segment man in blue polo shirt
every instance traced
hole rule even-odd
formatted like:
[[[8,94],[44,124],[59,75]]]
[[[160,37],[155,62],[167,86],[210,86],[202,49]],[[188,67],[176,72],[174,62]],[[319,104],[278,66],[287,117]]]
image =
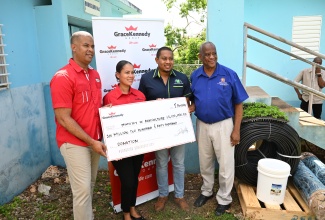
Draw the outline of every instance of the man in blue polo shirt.
[[[203,65],[194,71],[191,76],[191,85],[195,106],[195,115],[197,116],[196,129],[196,134],[199,151],[200,170],[203,180],[203,184],[201,188],[201,194],[195,201],[194,206],[200,207],[213,197],[213,193],[215,166],[215,158],[217,158],[219,165],[219,189],[216,196],[218,205],[214,213],[218,216],[222,215],[225,211],[229,209],[232,201],[231,192],[233,186],[234,176],[234,146],[238,144],[240,140],[240,128],[243,111],[242,103],[248,96],[243,86],[236,73],[232,70],[218,63],[217,62],[217,54],[215,45],[211,42],[206,42],[201,45],[198,58],[202,61]]]
[[[159,67],[147,73],[142,76],[140,82],[139,89],[146,97],[147,101],[159,99],[182,97],[186,97],[189,104],[189,96],[191,96],[190,83],[186,75],[173,69],[174,62],[172,49],[165,47],[161,47],[157,52],[155,60]],[[155,204],[155,210],[159,211],[163,210],[168,199],[169,190],[168,185],[168,171],[167,167],[169,156],[171,157],[173,168],[173,175],[175,190],[175,201],[182,210],[188,211],[189,207],[184,197],[184,182],[185,168],[184,164],[185,152],[185,144],[167,149],[160,150],[155,152],[156,160],[156,171],[159,195],[157,202]],[[188,108],[191,113],[194,110],[193,105]]]

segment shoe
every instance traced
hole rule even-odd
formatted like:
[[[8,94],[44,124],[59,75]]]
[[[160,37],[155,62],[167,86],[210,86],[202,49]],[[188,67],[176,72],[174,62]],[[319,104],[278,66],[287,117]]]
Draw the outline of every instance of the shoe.
[[[177,205],[183,210],[185,211],[189,211],[189,206],[184,198],[175,198],[174,200]]]
[[[230,204],[226,205],[222,205],[218,204],[217,209],[216,207],[215,214],[216,216],[220,216],[224,214],[230,207],[231,206]]]
[[[137,217],[137,218],[132,216],[131,214],[131,219],[134,220],[146,220],[143,216]]]
[[[200,207],[204,205],[207,201],[213,197],[213,195],[209,196],[205,196],[201,194],[200,195],[196,200],[194,203],[195,208],[196,207]]]
[[[158,197],[158,199],[154,206],[155,210],[156,211],[160,211],[164,209],[165,205],[165,203],[166,203],[168,199],[167,195],[166,197]]]

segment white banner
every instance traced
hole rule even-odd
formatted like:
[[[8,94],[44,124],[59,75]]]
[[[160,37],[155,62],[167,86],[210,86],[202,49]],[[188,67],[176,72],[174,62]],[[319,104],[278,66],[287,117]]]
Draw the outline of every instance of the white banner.
[[[108,162],[114,160],[155,151],[162,149],[176,146],[195,141],[195,136],[185,96],[184,97],[176,98],[157,100],[135,103],[110,107],[103,107],[99,110],[105,144],[107,147]]]
[[[101,76],[103,96],[117,85],[117,81],[115,77],[116,65],[120,60],[125,60],[129,61],[134,65],[135,79],[132,87],[138,89],[140,79],[143,74],[158,67],[155,61],[155,56],[158,49],[163,46],[165,41],[164,36],[164,20],[160,19],[123,18],[99,17],[93,17],[92,22],[95,47],[95,51],[97,70]]]

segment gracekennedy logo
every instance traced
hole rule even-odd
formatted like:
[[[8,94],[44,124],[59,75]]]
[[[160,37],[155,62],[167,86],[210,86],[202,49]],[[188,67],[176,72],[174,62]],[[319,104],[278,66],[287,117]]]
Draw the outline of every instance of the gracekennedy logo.
[[[141,37],[150,37],[151,33],[147,31],[139,31],[140,28],[136,26],[130,25],[131,26],[124,27],[125,31],[115,31],[114,34],[115,37],[123,37],[133,39],[137,39]]]
[[[112,46],[107,46],[107,47],[109,50],[116,49],[116,46],[110,45]]]
[[[142,48],[142,51],[151,52],[155,52],[159,49],[155,46],[157,46],[157,44],[153,44],[153,42],[150,46],[149,44],[147,48]]]
[[[123,117],[123,114],[120,114],[116,115],[116,112],[112,112],[108,113],[108,116],[106,116],[102,117],[102,119],[114,118],[113,117],[115,118],[116,117]]]
[[[109,92],[114,89],[119,85],[117,84],[113,84],[115,85],[111,85],[111,88],[113,89],[104,89],[104,92]]]
[[[116,47],[118,46],[111,45],[106,47],[108,48],[105,50],[99,50],[100,53],[106,53],[110,55],[121,53],[126,53],[126,49],[122,49],[124,48],[120,49]]]
[[[144,69],[140,69],[141,65],[141,64],[138,65],[134,63],[133,65],[134,69],[134,73],[137,74],[143,74],[150,71],[151,69],[150,68],[145,70]]]
[[[137,28],[139,27],[133,27],[132,25],[129,27],[125,27],[126,31],[137,31]]]
[[[141,65],[142,64],[138,65],[134,63],[133,66],[136,70],[137,69],[141,67]]]

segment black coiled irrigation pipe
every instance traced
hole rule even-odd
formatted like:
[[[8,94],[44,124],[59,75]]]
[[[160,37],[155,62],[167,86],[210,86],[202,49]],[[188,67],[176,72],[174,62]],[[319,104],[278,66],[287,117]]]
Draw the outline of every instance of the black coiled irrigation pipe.
[[[254,119],[250,119],[242,122],[240,135],[241,135],[240,143],[235,148],[235,176],[240,180],[248,184],[255,186],[257,185],[257,180],[258,172],[257,168],[258,160],[264,158],[272,158],[281,160],[288,163],[291,167],[291,175],[296,171],[298,165],[301,152],[301,145],[299,136],[293,128],[284,121],[271,118],[256,118]],[[262,142],[259,148],[251,151],[250,147],[260,140]]]

